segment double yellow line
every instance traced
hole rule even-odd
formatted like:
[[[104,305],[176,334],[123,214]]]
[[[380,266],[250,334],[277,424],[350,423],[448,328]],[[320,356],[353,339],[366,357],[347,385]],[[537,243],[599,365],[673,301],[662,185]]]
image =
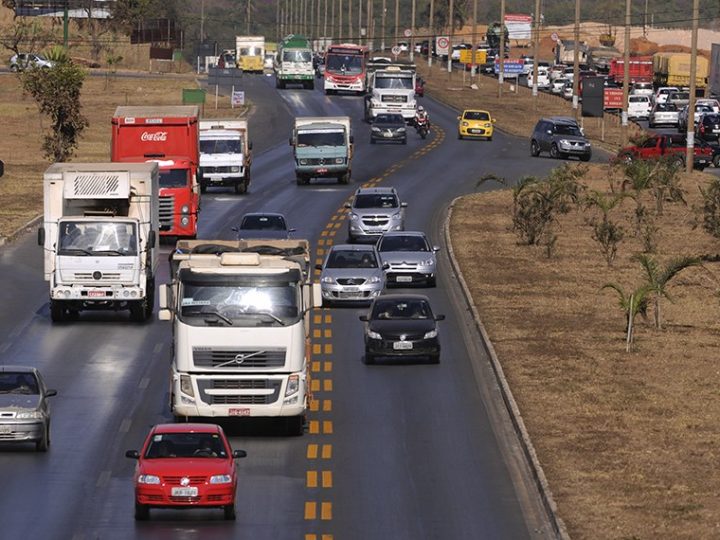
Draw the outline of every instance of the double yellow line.
[[[333,513],[333,504],[330,491],[333,486],[333,473],[332,468],[333,444],[325,442],[326,437],[334,433],[332,414],[333,371],[332,314],[328,308],[324,308],[312,316],[311,353],[308,378],[310,391],[309,406],[311,419],[309,423],[309,434],[315,436],[307,443],[306,454],[308,464],[306,472],[306,485],[310,500],[306,500],[304,506],[304,520],[317,526],[319,521],[323,525],[332,523]],[[322,264],[326,252],[335,242],[335,237],[345,222],[347,210],[344,205],[352,199],[352,193],[335,212],[321,233],[315,252],[315,264]],[[362,187],[374,187],[409,163],[423,156],[439,146],[445,140],[445,131],[437,127],[432,130],[433,136],[431,141],[405,159],[391,166],[380,175],[363,183]],[[304,540],[333,540],[333,533],[305,533]],[[319,279],[320,270],[314,269],[314,280]]]

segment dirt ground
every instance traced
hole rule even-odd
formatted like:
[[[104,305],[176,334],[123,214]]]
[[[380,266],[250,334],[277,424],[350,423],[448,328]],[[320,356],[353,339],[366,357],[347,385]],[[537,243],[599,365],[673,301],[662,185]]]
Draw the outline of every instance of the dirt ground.
[[[632,257],[642,249],[640,239],[633,235],[633,202],[627,199],[615,214],[627,232],[613,267],[608,267],[588,223],[592,211],[575,211],[559,220],[557,252],[549,260],[542,249],[521,246],[512,230],[512,195],[509,189],[463,197],[455,205],[451,227],[453,244],[472,295],[502,363],[552,489],[561,516],[574,539],[699,539],[720,537],[720,474],[716,465],[720,440],[720,370],[717,366],[717,351],[720,344],[720,264],[710,263],[681,272],[668,286],[671,301],[662,300],[663,329],[655,330],[651,320],[637,320],[635,351],[625,353],[624,316],[614,292],[601,288],[611,281],[630,291],[644,282],[641,267]],[[560,98],[542,97],[536,112],[528,89],[497,99],[497,81],[480,77],[478,91],[464,87],[460,74],[449,80],[439,69],[428,81],[429,94],[457,107],[483,107],[493,112],[501,129],[527,138],[539,114],[570,114],[569,104]],[[659,220],[657,259],[663,264],[680,255],[718,254],[718,242],[696,227],[700,190],[712,177],[697,172],[682,179],[688,205],[669,204]],[[605,192],[622,180],[622,173],[605,165],[592,165],[587,176],[587,186]],[[606,131],[606,145],[619,142],[618,127]],[[586,122],[585,131],[597,142],[598,130]]]

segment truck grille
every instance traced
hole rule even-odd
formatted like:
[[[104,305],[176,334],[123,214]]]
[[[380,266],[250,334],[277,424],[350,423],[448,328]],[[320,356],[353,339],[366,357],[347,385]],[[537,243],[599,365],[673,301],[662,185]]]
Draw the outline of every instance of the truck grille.
[[[160,226],[165,229],[172,228],[174,222],[175,206],[174,196],[159,196],[159,218]]]
[[[381,102],[400,103],[406,103],[407,101],[407,96],[401,95],[385,95],[381,96]]]
[[[227,368],[247,369],[250,368],[276,368],[281,367],[285,364],[286,348],[277,349],[247,350],[241,349],[216,347],[211,349],[193,349],[193,361],[196,367],[216,367],[221,366]]]
[[[227,173],[231,173],[231,166],[206,166],[201,168],[201,174]]]
[[[279,395],[282,382],[281,380],[272,379],[198,379],[198,386],[201,400],[205,403],[212,405],[222,405],[251,404],[259,405],[275,403],[279,399]],[[258,395],[254,394],[241,395],[229,394],[225,395],[221,394],[208,394],[207,390],[271,390],[270,393]]]
[[[75,281],[86,282],[90,282],[92,283],[98,281],[109,282],[107,281],[117,282],[121,281],[121,277],[120,273],[103,272],[99,280],[95,280],[92,272],[76,272],[72,275]]]
[[[389,222],[388,216],[384,215],[367,215],[362,217],[362,221],[365,226],[372,227],[385,227]]]

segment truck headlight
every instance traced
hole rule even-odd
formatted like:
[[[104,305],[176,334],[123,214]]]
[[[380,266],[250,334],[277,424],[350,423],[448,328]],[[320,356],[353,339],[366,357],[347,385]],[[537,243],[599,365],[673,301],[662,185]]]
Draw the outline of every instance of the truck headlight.
[[[285,394],[285,398],[298,392],[300,384],[299,375],[294,374],[289,376]]]
[[[231,172],[235,173],[240,172],[240,167],[238,166],[232,166],[231,168]]]
[[[190,208],[189,205],[186,204],[181,207],[181,213],[186,214],[187,214],[190,212]]]
[[[336,164],[343,164],[344,162],[344,158],[336,158],[335,161]]]
[[[180,375],[180,391],[185,394],[189,396],[194,397],[194,391],[191,379],[189,375]]]
[[[424,334],[424,339],[431,339],[437,337],[437,330],[432,330]]]
[[[369,330],[368,329],[367,334],[368,338],[373,339],[380,340],[383,338],[382,337],[379,333]]]
[[[307,165],[308,163],[307,159],[300,159],[299,162],[300,165]]]
[[[160,479],[158,476],[154,475],[139,475],[138,478],[137,482],[140,484],[150,484],[159,485],[160,483]]]
[[[210,477],[209,483],[212,484],[224,484],[231,483],[232,479],[231,475],[223,474],[221,475],[214,475]]]

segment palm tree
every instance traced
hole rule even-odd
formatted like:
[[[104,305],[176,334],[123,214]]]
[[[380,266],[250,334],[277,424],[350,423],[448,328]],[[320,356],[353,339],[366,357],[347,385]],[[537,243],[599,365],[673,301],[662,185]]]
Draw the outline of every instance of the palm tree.
[[[682,257],[671,260],[664,268],[661,268],[656,260],[645,254],[640,254],[635,257],[641,264],[645,272],[647,281],[646,286],[649,292],[653,293],[654,297],[654,312],[655,328],[661,329],[660,298],[663,297],[672,302],[667,290],[668,283],[683,270],[689,267],[702,265],[702,261],[696,257]]]
[[[628,196],[624,193],[616,193],[608,194],[595,190],[591,190],[583,201],[586,208],[598,208],[602,215],[602,220],[599,224],[595,219],[592,220],[593,230],[593,238],[600,243],[607,263],[610,267],[616,255],[618,245],[624,236],[624,229],[611,220],[609,215],[612,210],[621,203],[623,199]]]
[[[630,295],[626,295],[624,291],[619,285],[612,283],[607,283],[601,289],[612,289],[617,293],[619,301],[619,305],[624,312],[626,319],[627,351],[630,352],[634,337],[634,319],[639,313],[645,320],[647,317],[647,311],[649,303],[648,296],[650,291],[646,286],[642,286],[635,290]]]

